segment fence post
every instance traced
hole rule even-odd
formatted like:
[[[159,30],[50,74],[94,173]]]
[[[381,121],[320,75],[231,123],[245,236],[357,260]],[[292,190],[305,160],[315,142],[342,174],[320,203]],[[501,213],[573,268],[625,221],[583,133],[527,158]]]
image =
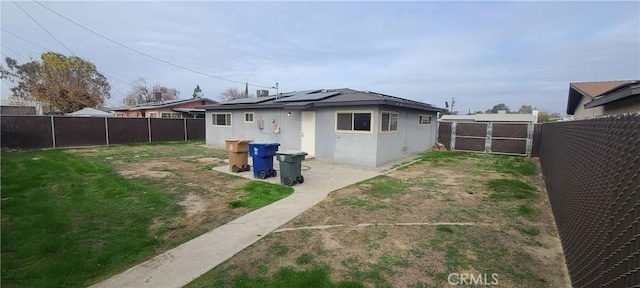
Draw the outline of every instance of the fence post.
[[[451,131],[450,150],[453,151],[455,150],[456,129],[457,127],[457,122],[455,121],[453,121],[451,125],[452,133]]]
[[[151,118],[149,118],[151,117],[147,118],[148,122],[148,129],[149,143],[153,142],[152,141],[151,126]]]
[[[486,132],[485,149],[485,153],[491,153],[491,142],[492,134],[493,122],[489,122],[486,127]]]
[[[105,117],[105,126],[106,140],[106,144],[107,146],[111,145],[109,143],[109,134],[108,121],[108,117]]]
[[[532,147],[533,138],[535,126],[536,125],[531,122],[528,122],[527,131],[526,150],[525,154],[526,154],[527,157],[531,157]]]
[[[187,132],[187,119],[185,118],[183,118],[184,126],[184,140],[187,141],[188,141]]]
[[[51,118],[51,122],[52,136],[52,140],[53,148],[56,148],[56,143],[55,130],[54,117],[52,114]]]

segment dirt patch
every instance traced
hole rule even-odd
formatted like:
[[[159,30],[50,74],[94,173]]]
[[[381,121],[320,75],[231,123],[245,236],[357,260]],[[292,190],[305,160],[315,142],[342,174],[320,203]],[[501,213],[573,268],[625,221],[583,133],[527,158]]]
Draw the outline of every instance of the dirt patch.
[[[193,193],[189,193],[181,202],[178,203],[182,206],[186,208],[185,209],[187,217],[189,217],[203,212],[206,208],[204,199],[203,199],[199,196]]]

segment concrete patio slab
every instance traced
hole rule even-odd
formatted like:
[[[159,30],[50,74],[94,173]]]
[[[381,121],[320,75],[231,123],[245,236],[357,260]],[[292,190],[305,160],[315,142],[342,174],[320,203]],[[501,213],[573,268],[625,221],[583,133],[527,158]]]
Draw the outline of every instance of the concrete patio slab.
[[[315,160],[303,161],[303,174],[306,182],[294,186],[294,193],[286,198],[245,215],[151,259],[90,287],[182,287],[273,231],[321,201],[332,191],[380,175],[377,170],[329,163]],[[253,179],[253,172],[230,173],[227,166],[213,168],[214,170]],[[274,183],[279,183],[279,176],[262,180]]]

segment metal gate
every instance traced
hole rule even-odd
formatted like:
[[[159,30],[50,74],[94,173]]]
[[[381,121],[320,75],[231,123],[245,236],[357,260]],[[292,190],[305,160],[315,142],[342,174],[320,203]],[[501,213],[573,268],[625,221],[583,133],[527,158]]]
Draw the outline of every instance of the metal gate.
[[[527,156],[531,156],[531,152],[534,124],[526,122],[457,122],[439,122],[439,142],[443,143],[448,149],[455,151],[481,152],[486,153]]]

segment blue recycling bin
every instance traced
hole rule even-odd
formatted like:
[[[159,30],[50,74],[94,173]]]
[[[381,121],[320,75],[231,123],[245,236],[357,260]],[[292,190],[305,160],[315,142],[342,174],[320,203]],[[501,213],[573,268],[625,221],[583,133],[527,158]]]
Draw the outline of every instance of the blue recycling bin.
[[[263,179],[269,177],[277,177],[277,172],[273,168],[273,159],[280,145],[279,143],[255,142],[251,142],[249,145],[249,154],[253,160],[253,172],[254,178]]]

